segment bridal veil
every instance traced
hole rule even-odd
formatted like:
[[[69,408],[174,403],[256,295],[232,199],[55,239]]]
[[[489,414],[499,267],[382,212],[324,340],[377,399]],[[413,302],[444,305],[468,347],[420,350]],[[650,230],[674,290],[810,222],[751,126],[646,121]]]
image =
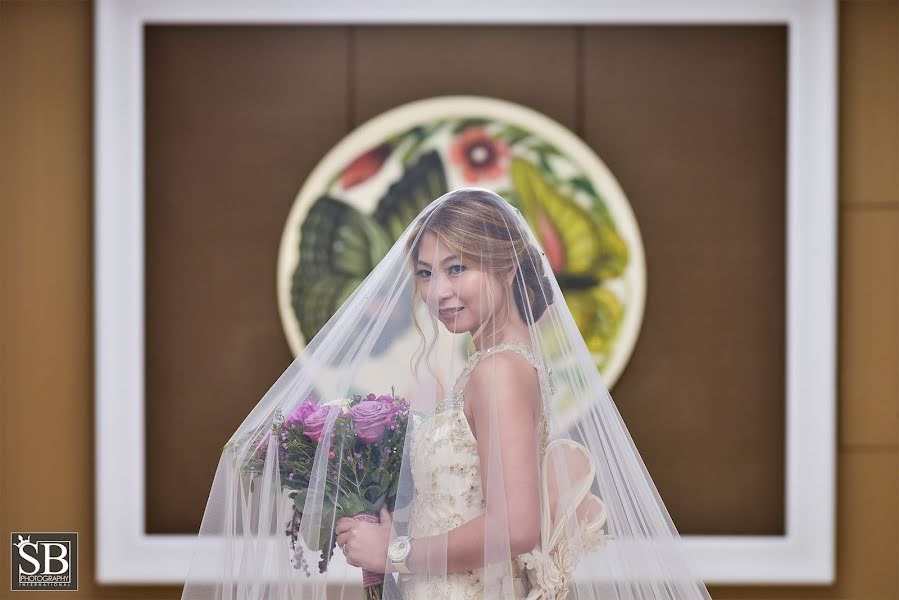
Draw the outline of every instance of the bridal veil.
[[[574,252],[567,259],[563,291],[553,260],[568,249],[542,247],[539,234],[559,216],[525,209],[527,194],[509,200],[482,188],[462,188],[416,206],[389,206],[393,221],[375,231],[364,214],[342,220],[339,227],[317,231],[328,243],[301,247],[302,260],[326,266],[299,286],[301,306],[314,315],[334,286],[322,286],[348,260],[373,264],[369,274],[341,290],[345,298],[244,420],[223,449],[213,481],[182,599],[340,599],[363,590],[367,598],[412,599],[706,599],[709,593],[688,560],[684,545],[609,393],[571,310],[591,310],[588,285],[609,268],[604,253]],[[344,516],[375,525],[382,505],[390,511],[389,546],[410,558],[406,573],[379,552],[380,569],[366,572],[350,563],[336,542],[335,525]],[[578,245],[602,243],[587,233],[572,237]]]

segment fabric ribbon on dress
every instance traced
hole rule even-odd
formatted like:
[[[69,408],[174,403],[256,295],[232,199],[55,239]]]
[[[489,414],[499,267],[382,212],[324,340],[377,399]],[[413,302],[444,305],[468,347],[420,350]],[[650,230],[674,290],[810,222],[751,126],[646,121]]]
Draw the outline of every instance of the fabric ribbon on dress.
[[[607,518],[607,506],[589,490],[595,477],[595,465],[586,447],[570,439],[555,439],[547,445],[541,468],[541,492],[542,500],[541,539],[539,547],[518,556],[519,564],[524,570],[531,587],[526,600],[564,600],[569,594],[570,576],[583,554],[596,550],[607,540],[616,537],[600,531]],[[565,489],[559,490],[559,481],[566,483]]]

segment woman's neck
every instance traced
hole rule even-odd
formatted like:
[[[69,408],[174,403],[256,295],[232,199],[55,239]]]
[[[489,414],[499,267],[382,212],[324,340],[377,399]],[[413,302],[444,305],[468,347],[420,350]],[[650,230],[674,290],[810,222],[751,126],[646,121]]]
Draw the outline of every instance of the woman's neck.
[[[483,330],[493,331],[493,334],[483,334],[474,342],[475,350],[482,351],[503,343],[518,343],[530,346],[531,342],[529,328],[517,312],[513,310],[506,320],[504,314],[497,315],[493,315],[493,322],[486,325]],[[497,322],[501,322],[505,321],[504,325],[497,330],[495,326]]]
[[[480,352],[498,345],[506,343],[516,343],[530,346],[530,337],[527,330],[521,332],[517,332],[509,331],[504,334],[500,333],[490,337],[482,337],[474,343],[475,349]]]

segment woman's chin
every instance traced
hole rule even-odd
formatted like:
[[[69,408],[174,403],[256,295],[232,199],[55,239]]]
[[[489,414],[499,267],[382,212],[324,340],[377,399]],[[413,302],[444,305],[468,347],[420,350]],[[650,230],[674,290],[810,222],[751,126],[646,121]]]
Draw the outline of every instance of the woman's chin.
[[[451,320],[442,320],[443,324],[447,330],[452,333],[458,333],[463,332],[469,329],[460,322],[455,322]]]
[[[437,317],[443,324],[449,332],[456,333],[468,331],[468,328],[465,324],[463,319],[458,319],[450,317]]]

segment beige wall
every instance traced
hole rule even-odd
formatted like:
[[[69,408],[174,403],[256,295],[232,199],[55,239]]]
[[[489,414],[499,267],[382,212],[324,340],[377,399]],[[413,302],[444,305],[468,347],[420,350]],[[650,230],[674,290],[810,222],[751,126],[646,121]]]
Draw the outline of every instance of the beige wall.
[[[0,541],[13,529],[81,531],[80,591],[71,596],[86,598],[179,598],[179,587],[99,587],[92,580],[94,561],[92,293],[92,30],[91,3],[84,1],[2,1],[0,12],[0,253],[3,263],[0,296]],[[899,361],[899,6],[896,1],[841,1],[840,6],[840,261],[837,585],[830,587],[713,587],[714,598],[800,598],[899,599]],[[3,542],[0,557],[0,596],[9,594],[9,548]],[[58,595],[31,593],[28,598]]]

